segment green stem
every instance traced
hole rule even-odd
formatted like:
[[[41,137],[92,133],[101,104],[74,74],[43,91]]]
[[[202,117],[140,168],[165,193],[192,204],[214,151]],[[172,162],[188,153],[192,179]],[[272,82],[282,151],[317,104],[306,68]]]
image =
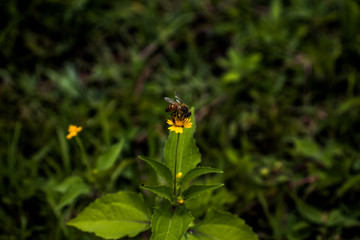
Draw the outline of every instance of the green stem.
[[[88,161],[88,157],[85,150],[81,140],[80,138],[76,136],[75,138],[77,143],[78,143],[81,153],[81,160],[82,162],[86,167],[90,175],[91,173],[91,167]]]
[[[179,141],[180,133],[178,133],[177,138],[176,148],[175,155],[175,160],[174,175],[174,195],[176,198],[176,190],[177,186],[176,183],[177,167],[177,154]]]

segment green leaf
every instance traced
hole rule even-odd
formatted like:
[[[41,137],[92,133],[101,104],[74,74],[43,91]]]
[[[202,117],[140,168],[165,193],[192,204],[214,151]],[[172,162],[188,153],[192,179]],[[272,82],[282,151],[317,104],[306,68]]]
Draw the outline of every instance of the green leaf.
[[[154,214],[152,218],[151,227],[152,231],[151,240],[178,240],[182,238],[187,230],[190,223],[192,222],[193,218],[190,213],[183,207],[175,207],[175,210],[170,204],[166,204],[168,205],[156,208]]]
[[[299,213],[306,219],[314,223],[321,224],[326,224],[326,221],[327,223],[329,217],[327,213],[323,211],[308,204],[294,194],[290,194],[291,198],[292,197],[296,204],[296,207]],[[332,218],[331,220],[332,224],[334,221]]]
[[[162,177],[163,177],[170,186],[172,185],[172,181],[173,177],[171,172],[169,168],[162,163],[147,157],[143,156],[138,156],[140,159],[146,162]]]
[[[222,240],[226,239],[237,240],[256,240],[259,238],[257,236],[247,224],[240,218],[227,212],[222,212],[210,209],[207,214],[203,221],[191,228],[187,235],[188,239],[197,240]]]
[[[154,193],[159,196],[168,199],[171,203],[172,201],[173,193],[171,188],[167,186],[141,186],[141,188],[148,190]]]
[[[311,157],[315,159],[317,159],[321,158],[322,154],[321,150],[317,143],[314,141],[310,139],[305,138],[303,139],[294,139],[295,147],[296,147],[296,151],[302,155],[307,157]]]
[[[346,99],[348,100],[341,101],[337,109],[336,110],[337,114],[339,114],[339,115],[351,110],[359,107],[360,105],[360,97],[353,97],[355,98]]]
[[[296,199],[297,208],[301,215],[305,218],[315,223],[321,224],[324,220],[324,216],[327,215],[322,211],[310,205],[309,205],[302,201],[298,199],[297,201]]]
[[[205,174],[214,173],[222,173],[224,172],[220,170],[215,168],[207,167],[197,167],[193,169],[192,169],[182,178],[181,183],[181,188],[185,187],[187,184],[197,177]]]
[[[338,196],[340,197],[344,195],[345,193],[351,189],[355,188],[354,187],[359,185],[360,181],[360,174],[357,174],[346,181],[339,189],[337,193]]]
[[[169,133],[169,137],[166,143],[164,151],[165,164],[173,173],[175,166],[175,161],[176,149],[178,138],[179,140],[177,154],[177,173],[181,171],[184,175],[189,171],[195,167],[201,161],[200,154],[193,137],[194,132],[196,127],[195,124],[194,110],[192,107],[191,113],[192,111],[191,122],[193,123],[192,127],[188,129],[186,128],[183,129],[183,133],[176,133],[172,131]]]
[[[121,140],[119,143],[115,144],[97,158],[96,163],[96,169],[98,169],[100,171],[106,170],[113,166],[123,147],[125,142],[124,140]]]
[[[207,192],[205,191],[210,191],[220,187],[224,185],[225,184],[217,184],[215,185],[192,185],[187,189],[182,194],[185,200],[189,200],[195,197],[196,197],[202,193]]]
[[[109,194],[96,200],[96,201],[92,203],[82,212],[78,216],[67,223],[67,225],[75,227],[83,231],[91,232],[100,237],[107,239],[117,239],[126,236],[132,237],[149,228],[150,220],[150,212],[145,203],[141,194],[137,194],[130,192],[121,192],[114,194]]]
[[[62,193],[62,195],[59,201],[56,206],[56,209],[59,210],[63,208],[65,206],[73,202],[79,195],[89,193],[90,189],[86,184],[80,177],[76,176],[74,177],[70,177],[65,180],[54,188],[54,190]]]
[[[282,6],[281,1],[277,0],[273,1],[272,0],[271,7],[271,16],[275,22],[276,21],[277,21],[281,19],[282,15]]]
[[[336,226],[343,225],[343,224],[346,219],[340,210],[336,209],[337,210],[333,210],[326,216],[325,220],[326,220],[325,222],[327,226]]]

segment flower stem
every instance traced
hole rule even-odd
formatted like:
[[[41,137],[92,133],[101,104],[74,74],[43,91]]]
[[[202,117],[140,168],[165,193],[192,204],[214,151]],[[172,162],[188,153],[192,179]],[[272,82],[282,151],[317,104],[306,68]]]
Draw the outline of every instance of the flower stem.
[[[175,153],[175,160],[174,175],[174,196],[176,197],[177,192],[176,190],[177,186],[176,182],[177,168],[177,157],[178,153],[177,155],[179,141],[180,133],[178,133],[177,136],[176,150]]]
[[[81,153],[81,160],[83,164],[84,164],[87,169],[87,171],[88,171],[90,175],[91,173],[91,167],[88,161],[88,157],[86,153],[85,149],[82,143],[81,139],[76,136],[75,137],[77,143],[78,143]]]

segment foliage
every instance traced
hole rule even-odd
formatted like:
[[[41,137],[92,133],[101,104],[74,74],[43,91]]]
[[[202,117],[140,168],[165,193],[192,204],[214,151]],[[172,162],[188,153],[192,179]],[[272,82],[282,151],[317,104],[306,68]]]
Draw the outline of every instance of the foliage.
[[[74,226],[85,231],[93,232],[97,235],[107,239],[116,239],[128,235],[132,237],[149,228],[150,216],[150,211],[146,206],[144,200],[141,195],[137,195],[130,192],[120,192],[116,194],[110,194],[98,199],[93,203],[89,205],[86,209],[75,218],[68,222],[67,225]]]
[[[141,156],[139,157],[146,162],[161,176],[167,181],[166,185],[156,186],[142,186],[143,189],[151,191],[160,197],[169,201],[167,202],[154,205],[155,209],[150,221],[150,215],[146,204],[141,195],[136,195],[130,192],[119,192],[116,194],[110,194],[98,199],[87,207],[77,216],[66,224],[72,226],[84,231],[91,232],[100,237],[107,239],[121,238],[125,236],[134,237],[140,233],[148,229],[150,224],[152,229],[151,239],[156,240],[180,240],[189,235],[201,239],[202,234],[211,239],[217,239],[221,238],[221,230],[212,231],[217,228],[210,227],[210,229],[202,228],[198,231],[196,227],[188,231],[190,223],[194,220],[190,211],[186,209],[186,204],[189,200],[209,191],[213,190],[222,186],[223,184],[212,185],[194,184],[187,188],[183,188],[180,180],[182,176],[182,171],[188,170],[185,176],[187,184],[197,176],[208,173],[221,172],[220,170],[209,168],[200,168],[196,166],[200,159],[200,154],[193,138],[193,134],[195,130],[195,125],[190,129],[176,134],[175,143],[173,141],[175,132],[170,131],[169,138],[165,145],[164,154],[166,160],[164,163]],[[215,224],[229,232],[224,235],[232,239],[242,239],[245,237],[250,240],[254,240],[258,239],[249,227],[244,224],[243,220],[233,216],[226,220],[211,212],[207,216],[203,224]],[[241,227],[233,223],[241,221]],[[192,166],[192,168],[184,168],[187,167]]]
[[[195,134],[202,157],[202,165],[222,169],[224,174],[200,176],[196,183],[214,185],[224,182],[224,187],[188,201],[187,207],[195,219],[203,218],[210,207],[239,214],[261,239],[359,239],[359,177],[360,163],[358,125],[360,119],[358,112],[360,86],[358,82],[359,43],[358,32],[360,6],[355,0],[329,1],[294,0],[250,1],[246,0],[202,1],[79,1],[37,0],[24,2],[9,0],[1,4],[0,13],[0,113],[0,157],[2,166],[0,170],[0,217],[3,223],[0,227],[0,239],[97,239],[92,235],[85,235],[64,224],[96,198],[119,191],[137,191],[139,185],[162,186],[167,176],[158,177],[135,155],[147,155],[160,160],[167,134],[164,124],[166,103],[160,100],[176,91],[196,108],[197,130]],[[84,126],[78,137],[83,141],[83,152],[75,140],[66,141],[66,130],[69,124]],[[119,142],[123,142],[117,158],[106,158],[109,162],[101,168],[100,157]],[[145,194],[145,202],[155,203],[153,194]]]
[[[156,209],[152,219],[152,229],[153,233],[150,238],[154,240],[159,239],[175,240],[182,239],[189,225],[193,219],[190,212],[186,211],[183,207],[177,208],[174,210],[169,204],[169,206]]]
[[[220,212],[210,209],[203,221],[196,225],[192,228],[193,234],[189,235],[189,239],[242,239],[256,239],[256,236],[251,230],[244,222],[244,221],[235,216],[228,213]]]

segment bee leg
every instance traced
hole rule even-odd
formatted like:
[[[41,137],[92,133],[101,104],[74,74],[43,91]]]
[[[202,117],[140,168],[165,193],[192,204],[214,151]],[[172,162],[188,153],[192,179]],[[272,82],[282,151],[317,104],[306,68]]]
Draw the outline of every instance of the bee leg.
[[[179,111],[176,115],[176,116],[181,122],[183,120],[182,113],[179,113]]]
[[[175,126],[176,121],[175,120],[177,116],[175,115],[177,115],[176,112],[172,112],[171,115],[171,119],[173,122]]]

